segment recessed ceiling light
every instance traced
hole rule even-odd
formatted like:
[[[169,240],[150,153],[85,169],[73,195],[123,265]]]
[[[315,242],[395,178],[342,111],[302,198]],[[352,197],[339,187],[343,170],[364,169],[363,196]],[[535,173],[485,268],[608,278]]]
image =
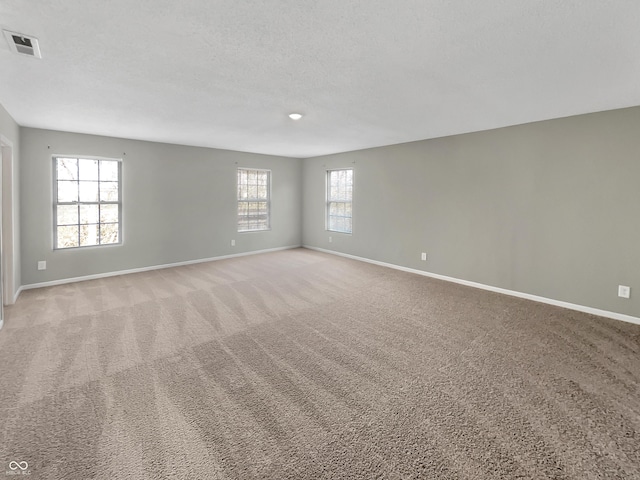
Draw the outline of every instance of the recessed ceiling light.
[[[289,117],[294,120],[298,120],[302,118],[302,114],[298,113],[293,113],[289,114]]]

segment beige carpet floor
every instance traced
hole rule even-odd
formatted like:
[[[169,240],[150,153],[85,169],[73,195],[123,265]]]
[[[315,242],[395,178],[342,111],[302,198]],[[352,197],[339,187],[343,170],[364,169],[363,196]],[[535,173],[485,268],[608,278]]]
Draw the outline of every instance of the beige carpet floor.
[[[0,476],[12,462],[28,462],[31,478],[63,479],[344,479],[640,479],[640,327],[311,251],[298,249],[27,291],[6,311],[5,327],[0,333]]]

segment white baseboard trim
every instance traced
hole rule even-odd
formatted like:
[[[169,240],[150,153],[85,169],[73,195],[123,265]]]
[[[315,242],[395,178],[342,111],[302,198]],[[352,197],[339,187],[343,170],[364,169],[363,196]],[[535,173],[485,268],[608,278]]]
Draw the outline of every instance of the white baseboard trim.
[[[488,285],[438,274],[411,268],[388,263],[357,256],[312,246],[307,245],[303,245],[304,248],[344,257],[364,262],[407,272],[438,279],[507,295],[565,308],[599,316],[613,319],[640,325],[640,318],[628,315],[562,301]]]
[[[32,284],[24,285],[19,288],[15,298],[21,291],[84,281],[142,272],[196,264],[233,258],[285,250],[300,248],[300,245],[287,246],[246,252],[194,260],[136,268],[77,277],[56,280]]]
[[[23,289],[23,286],[20,286],[15,293],[13,300],[14,305],[15,304],[19,296]]]

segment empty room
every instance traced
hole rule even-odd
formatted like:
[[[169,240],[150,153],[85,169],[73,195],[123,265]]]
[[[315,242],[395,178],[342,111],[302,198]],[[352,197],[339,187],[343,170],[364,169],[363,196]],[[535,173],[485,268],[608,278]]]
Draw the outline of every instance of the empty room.
[[[629,0],[497,0],[448,2],[440,0],[97,1],[1,0],[0,9],[0,144],[1,148],[0,351],[0,475],[48,479],[640,479],[640,2]]]

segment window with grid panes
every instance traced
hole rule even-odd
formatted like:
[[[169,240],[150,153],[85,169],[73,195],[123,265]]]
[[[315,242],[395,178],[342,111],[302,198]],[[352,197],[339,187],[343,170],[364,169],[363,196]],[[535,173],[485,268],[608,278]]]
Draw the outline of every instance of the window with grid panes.
[[[121,243],[121,161],[113,159],[99,159],[62,156],[54,157],[54,249],[62,249],[117,244]]]
[[[269,170],[238,168],[237,172],[238,202],[237,223],[239,232],[246,232],[266,230],[270,230],[270,187],[271,173]]]
[[[327,170],[327,181],[326,222],[327,230],[331,231],[352,234],[352,207],[353,185],[353,169]]]

